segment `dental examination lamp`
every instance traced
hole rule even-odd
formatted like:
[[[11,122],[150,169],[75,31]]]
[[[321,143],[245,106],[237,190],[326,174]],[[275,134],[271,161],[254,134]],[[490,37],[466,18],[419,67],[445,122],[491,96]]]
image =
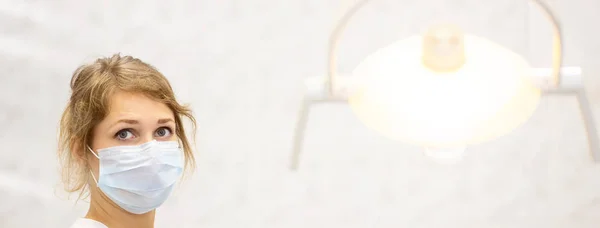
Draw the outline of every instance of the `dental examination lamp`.
[[[543,11],[553,25],[552,68],[532,68],[524,57],[488,39],[465,33],[458,26],[450,25],[433,25],[422,35],[415,35],[393,43],[369,55],[354,70],[351,76],[338,77],[336,54],[340,36],[352,16],[370,0],[363,0],[356,3],[341,19],[334,30],[330,40],[327,78],[311,78],[306,81],[307,91],[302,103],[295,129],[290,169],[297,170],[300,162],[305,131],[311,106],[318,103],[344,102],[349,104],[356,117],[369,128],[391,139],[423,147],[425,154],[438,161],[454,163],[460,160],[467,146],[482,143],[497,138],[510,132],[528,120],[536,109],[543,94],[576,95],[581,110],[591,154],[595,161],[600,161],[600,152],[597,133],[579,67],[562,67],[562,39],[561,28],[555,16],[542,0],[530,0],[533,4]]]

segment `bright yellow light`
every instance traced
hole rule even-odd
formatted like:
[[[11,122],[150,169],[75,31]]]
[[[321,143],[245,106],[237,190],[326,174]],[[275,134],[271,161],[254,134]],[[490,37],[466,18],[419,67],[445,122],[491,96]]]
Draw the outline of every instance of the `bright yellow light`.
[[[423,36],[415,36],[399,41],[379,50],[366,58],[353,72],[353,87],[349,99],[350,106],[360,120],[370,128],[390,138],[419,145],[439,148],[461,146],[483,142],[501,136],[515,129],[529,118],[536,108],[542,92],[530,81],[531,68],[523,57],[504,47],[486,39],[471,35],[463,35],[464,65],[453,71],[435,71],[430,67],[425,67],[423,59]]]

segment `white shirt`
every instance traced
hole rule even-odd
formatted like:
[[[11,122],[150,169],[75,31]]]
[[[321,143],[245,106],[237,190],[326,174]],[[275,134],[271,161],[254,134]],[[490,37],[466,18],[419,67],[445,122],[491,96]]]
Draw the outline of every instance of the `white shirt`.
[[[75,223],[69,228],[108,228],[107,226],[97,221],[90,219],[84,218],[80,218],[75,221]]]

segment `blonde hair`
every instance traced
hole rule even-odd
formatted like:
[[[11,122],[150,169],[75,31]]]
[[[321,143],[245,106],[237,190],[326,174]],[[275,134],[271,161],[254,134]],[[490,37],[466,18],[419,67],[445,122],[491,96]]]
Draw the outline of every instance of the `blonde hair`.
[[[90,168],[87,159],[90,153],[86,148],[92,140],[94,127],[105,118],[109,111],[109,99],[116,90],[121,91],[142,93],[155,100],[165,104],[173,111],[177,127],[175,132],[181,142],[185,157],[185,171],[194,170],[195,160],[182,123],[182,117],[187,117],[191,122],[195,139],[196,121],[190,109],[186,106],[179,104],[176,100],[171,86],[167,79],[154,67],[134,57],[116,54],[109,58],[100,58],[91,64],[82,65],[74,72],[70,83],[71,93],[70,99],[62,115],[60,122],[58,155],[61,163],[62,180],[65,191],[69,193],[79,192],[79,200],[85,193],[89,193],[87,187],[90,174]]]

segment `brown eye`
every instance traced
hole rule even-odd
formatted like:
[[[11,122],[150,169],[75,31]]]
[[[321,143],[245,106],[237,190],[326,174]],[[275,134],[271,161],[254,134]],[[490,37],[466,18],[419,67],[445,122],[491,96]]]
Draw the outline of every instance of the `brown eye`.
[[[155,133],[155,136],[158,137],[167,137],[171,136],[172,132],[171,129],[170,129],[166,127],[162,127],[162,128],[157,129]]]

